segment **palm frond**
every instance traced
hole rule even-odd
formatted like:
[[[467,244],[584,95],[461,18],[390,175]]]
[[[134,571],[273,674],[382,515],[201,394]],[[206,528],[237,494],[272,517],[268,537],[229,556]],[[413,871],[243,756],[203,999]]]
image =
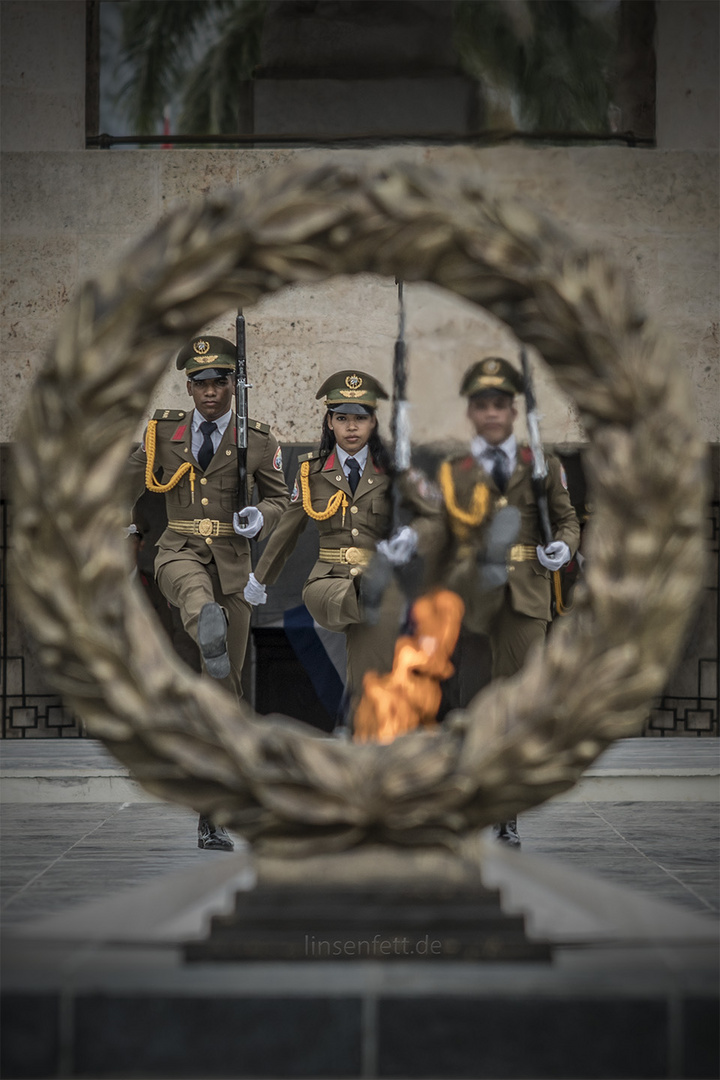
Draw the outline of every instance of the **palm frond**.
[[[607,112],[610,101],[608,77],[614,40],[608,21],[589,16],[577,0],[532,0],[513,9],[503,0],[458,0],[455,6],[456,47],[464,69],[481,82],[505,89],[516,98],[523,127],[528,130],[567,131],[575,130],[604,131],[607,127]]]
[[[218,39],[193,69],[183,91],[181,112],[178,123],[178,131],[190,134],[213,133],[232,134],[238,132],[238,107],[241,82],[250,78],[260,58],[260,43],[266,7],[266,0],[245,0],[245,2],[229,11],[222,23]]]
[[[122,51],[124,60],[131,69],[131,74],[117,96],[124,106],[134,129],[139,135],[156,131],[164,106],[185,78],[192,63],[192,54],[199,33],[230,8],[237,6],[242,0],[129,0],[122,8],[123,22]]]

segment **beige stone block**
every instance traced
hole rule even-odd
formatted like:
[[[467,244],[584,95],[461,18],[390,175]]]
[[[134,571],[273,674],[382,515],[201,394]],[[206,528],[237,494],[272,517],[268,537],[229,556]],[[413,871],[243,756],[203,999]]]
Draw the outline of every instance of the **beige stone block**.
[[[4,234],[83,233],[97,232],[141,235],[155,225],[159,216],[158,184],[156,157],[145,153],[116,153],[100,151],[48,154],[11,153],[3,155],[2,184],[2,225]]]
[[[0,396],[0,442],[14,442],[17,426],[24,408],[31,403],[33,386],[44,360],[44,352],[40,349],[30,350],[16,347],[13,343],[4,343],[2,349],[3,392]]]
[[[84,90],[81,82],[80,93],[55,91],[3,89],[0,101],[0,126],[4,151],[33,152],[83,151],[85,146]]]
[[[699,328],[708,321],[717,320],[720,310],[720,275],[718,243],[718,234],[716,230],[707,230],[667,237],[658,246],[658,269],[657,292],[661,311],[674,321],[690,317],[697,318]]]
[[[165,213],[187,202],[194,202],[211,194],[225,191],[236,186],[238,169],[238,150],[213,150],[199,151],[178,149],[157,154],[161,211]]]
[[[79,234],[77,238],[78,266],[78,285],[92,278],[99,277],[109,271],[114,273],[120,262],[131,255],[133,250],[146,233],[141,231],[133,234],[126,234],[120,231],[111,232],[99,231]]]
[[[24,237],[9,235],[0,239],[0,323],[4,365],[6,366],[5,346],[9,344],[15,349],[32,353],[45,348],[55,335],[60,314],[73,294],[77,284],[78,264],[77,244],[73,236]]]
[[[712,443],[720,443],[720,324],[716,319],[699,327],[694,320],[678,325],[672,338],[677,343],[677,355],[687,374],[693,392],[697,413],[699,432],[704,439]]]
[[[718,155],[712,151],[663,151],[602,146],[593,148],[509,147],[485,148],[427,148],[426,161],[441,170],[466,171],[469,176],[491,186],[505,196],[528,200],[559,223],[571,228],[575,225],[592,227],[600,239],[605,228],[631,227],[635,232],[645,229],[669,230],[713,227],[717,221]]]

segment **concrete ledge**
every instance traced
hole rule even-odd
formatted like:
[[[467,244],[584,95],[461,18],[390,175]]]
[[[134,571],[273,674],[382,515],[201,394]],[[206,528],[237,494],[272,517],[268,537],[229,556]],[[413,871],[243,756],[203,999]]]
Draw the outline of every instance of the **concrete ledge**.
[[[553,800],[574,802],[663,801],[714,802],[720,800],[720,740],[716,738],[689,739],[671,738],[666,739],[636,738],[619,741],[599,757],[575,787]],[[98,741],[84,739],[59,739],[55,740],[6,740],[0,746],[0,803],[89,803],[158,802],[157,798],[145,791]]]

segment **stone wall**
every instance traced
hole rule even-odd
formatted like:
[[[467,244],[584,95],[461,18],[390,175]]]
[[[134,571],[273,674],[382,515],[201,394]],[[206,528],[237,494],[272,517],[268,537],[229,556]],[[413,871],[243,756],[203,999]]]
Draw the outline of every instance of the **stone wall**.
[[[718,442],[718,182],[716,153],[615,148],[418,148],[312,152],[293,150],[15,152],[2,155],[2,361],[5,378],[0,407],[0,442],[12,442],[14,426],[63,308],[82,280],[111,265],[177,203],[238,185],[286,161],[303,157],[383,163],[399,158],[427,163],[447,173],[468,172],[504,193],[532,201],[589,246],[603,246],[629,268],[648,309],[656,312],[676,339],[680,357],[697,391],[699,421],[705,438]],[[252,414],[271,422],[284,442],[306,442],[315,439],[321,414],[314,391],[333,369],[357,366],[389,382],[397,318],[395,283],[363,275],[312,286],[294,287],[246,311]],[[415,437],[420,440],[456,437],[465,429],[457,387],[464,368],[488,350],[517,356],[517,346],[502,326],[470,305],[429,285],[407,287],[407,332]],[[555,442],[580,442],[583,436],[571,407],[543,374],[538,383],[546,439]],[[178,407],[187,402],[184,381],[172,370],[150,404]],[[213,330],[230,336],[234,333],[234,311],[213,325]]]

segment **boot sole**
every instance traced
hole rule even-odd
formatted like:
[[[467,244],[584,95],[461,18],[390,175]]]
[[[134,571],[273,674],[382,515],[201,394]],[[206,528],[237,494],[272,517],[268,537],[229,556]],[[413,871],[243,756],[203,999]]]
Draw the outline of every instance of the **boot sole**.
[[[212,678],[223,679],[230,675],[230,664],[226,646],[227,636],[227,623],[221,607],[216,603],[207,603],[201,610],[198,621],[198,643],[207,672]]]

